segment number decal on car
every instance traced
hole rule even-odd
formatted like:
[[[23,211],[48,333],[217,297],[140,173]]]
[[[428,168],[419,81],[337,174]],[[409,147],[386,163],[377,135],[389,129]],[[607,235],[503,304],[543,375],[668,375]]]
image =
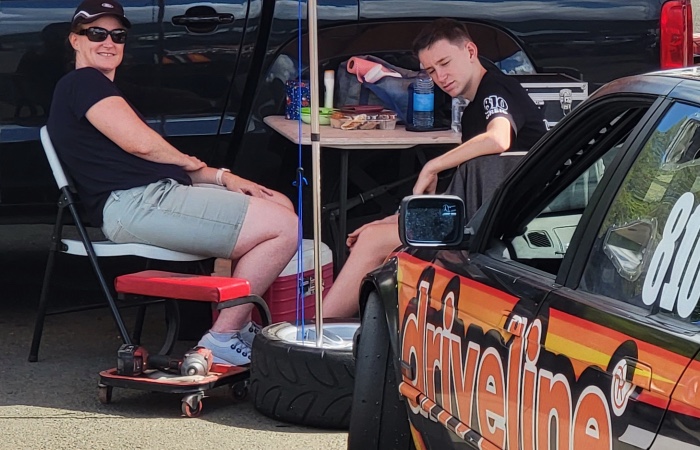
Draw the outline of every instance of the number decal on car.
[[[694,204],[694,195],[688,191],[678,199],[671,211],[663,231],[662,238],[652,258],[642,291],[643,302],[647,305],[653,305],[658,299],[660,294],[660,309],[672,312],[676,307],[678,315],[682,318],[688,318],[697,305],[700,295],[700,282],[696,282],[700,265],[700,253],[697,242],[700,229],[700,205],[692,211]],[[663,283],[670,269],[671,273],[669,282]]]

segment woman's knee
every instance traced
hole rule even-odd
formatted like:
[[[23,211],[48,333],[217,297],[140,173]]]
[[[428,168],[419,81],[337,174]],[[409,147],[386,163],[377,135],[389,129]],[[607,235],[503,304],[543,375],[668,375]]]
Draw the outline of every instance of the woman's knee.
[[[283,213],[275,217],[275,221],[279,219],[280,230],[281,228],[280,236],[283,236],[287,241],[291,241],[296,244],[298,237],[298,216],[291,210],[285,209]]]
[[[269,200],[282,206],[287,209],[292,210],[290,211],[295,211],[294,205],[290,199],[285,195],[277,191],[272,191],[272,195]]]
[[[291,240],[295,241],[297,234],[297,217],[294,212],[276,203],[256,198],[250,198],[249,204],[243,221],[243,225],[239,237],[239,244],[244,248],[266,241],[274,239],[281,239],[285,241]]]
[[[264,227],[269,227],[277,239],[283,241],[289,245],[295,246],[298,235],[298,218],[294,211],[279,204],[268,205],[262,206],[266,210],[263,214],[264,218],[259,222],[259,226]]]

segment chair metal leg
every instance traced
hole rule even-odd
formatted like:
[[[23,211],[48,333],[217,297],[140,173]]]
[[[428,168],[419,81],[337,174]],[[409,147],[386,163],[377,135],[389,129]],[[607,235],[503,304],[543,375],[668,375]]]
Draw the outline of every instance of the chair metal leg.
[[[40,298],[31,346],[28,361],[31,362],[36,362],[38,359],[38,353],[41,340],[46,313],[48,306],[51,280],[57,251],[52,248],[49,253]]]
[[[79,214],[73,203],[69,202],[68,206],[88,256],[88,258],[98,279],[100,286],[107,300],[112,313],[113,318],[118,328],[124,344],[132,344],[131,339],[124,323],[109,286],[106,281],[99,265],[97,256],[91,242],[87,231],[80,220]]]
[[[178,336],[180,320],[179,307],[178,301],[170,299],[166,299],[164,303],[166,324],[166,336],[162,347],[157,354],[164,355],[168,355],[171,353]]]
[[[137,315],[132,336],[132,340],[134,344],[138,345],[140,344],[146,310],[148,305],[143,304],[138,307]]]

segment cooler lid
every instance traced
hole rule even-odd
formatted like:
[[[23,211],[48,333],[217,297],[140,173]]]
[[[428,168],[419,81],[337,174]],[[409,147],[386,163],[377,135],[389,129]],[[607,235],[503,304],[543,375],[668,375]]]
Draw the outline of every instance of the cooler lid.
[[[314,262],[313,240],[309,239],[303,239],[303,271],[313,270]],[[321,250],[321,264],[323,268],[328,264],[332,264],[333,260],[333,256],[332,252],[328,246],[322,242],[320,243]],[[297,274],[297,269],[298,251],[281,273],[280,276],[288,276]]]

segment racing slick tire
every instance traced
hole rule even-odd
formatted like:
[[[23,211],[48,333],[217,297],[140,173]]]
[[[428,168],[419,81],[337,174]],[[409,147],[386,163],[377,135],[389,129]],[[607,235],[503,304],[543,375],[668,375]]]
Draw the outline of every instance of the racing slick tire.
[[[264,327],[254,340],[250,376],[250,392],[254,406],[261,413],[271,418],[290,423],[329,429],[348,429],[355,374],[355,366],[352,351],[353,336],[359,325],[359,321],[345,320],[325,320],[323,330],[323,347],[316,347],[315,326],[312,322],[297,326],[284,322]]]
[[[400,397],[394,368],[395,360],[390,343],[385,313],[378,294],[371,292],[367,303],[357,341],[355,390],[353,397],[348,440],[348,450],[374,450],[384,449],[407,450],[415,449],[410,430],[406,403]]]

